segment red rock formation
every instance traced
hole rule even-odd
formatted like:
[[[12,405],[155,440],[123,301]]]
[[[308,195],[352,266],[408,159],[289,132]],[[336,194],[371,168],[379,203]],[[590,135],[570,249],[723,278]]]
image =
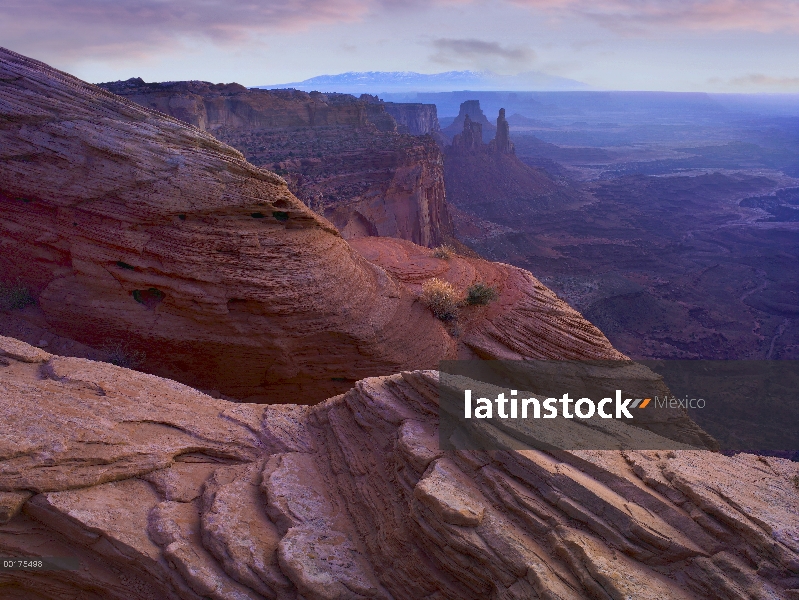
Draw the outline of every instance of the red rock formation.
[[[250,89],[238,84],[215,84],[197,81],[158,83],[145,83],[140,77],[125,81],[106,83],[99,86],[136,103],[172,116],[211,133],[229,132],[233,130],[251,130],[296,127],[323,127],[327,126],[364,127],[369,123],[366,103],[354,102],[354,98],[341,94],[325,95],[317,92],[309,93],[293,90],[270,90]]]
[[[497,126],[495,139],[489,144],[489,151],[498,152],[504,154],[515,154],[514,146],[510,139],[510,130],[508,122],[505,117],[505,109],[501,107],[497,119]]]
[[[496,229],[512,230],[520,223],[537,219],[542,211],[580,201],[580,194],[554,179],[544,171],[527,165],[516,157],[514,146],[509,137],[509,127],[502,108],[497,120],[496,137],[486,144],[481,141],[485,134],[483,125],[472,120],[467,113],[462,120],[463,131],[454,136],[452,145],[445,148],[445,177],[447,198],[455,227],[455,234],[458,239],[468,244],[475,241],[485,241]]]
[[[434,247],[452,239],[453,233],[449,209],[444,196],[443,158],[435,142],[428,138],[403,137],[403,147],[376,149],[368,147],[368,141],[359,136],[358,145],[343,143],[339,150],[315,159],[292,159],[276,163],[292,189],[309,206],[335,224],[347,240],[367,236],[395,237],[408,240],[427,247]],[[340,132],[328,140],[333,147],[344,141]]]
[[[235,397],[314,402],[348,388],[354,380],[370,374],[434,365],[455,346],[438,322],[382,270],[353,251],[330,223],[309,210],[291,194],[281,177],[248,164],[238,152],[197,129],[4,50],[0,56],[0,97],[2,101],[0,176],[0,267],[4,279],[19,279],[35,292],[51,328],[57,333],[97,347],[120,340],[147,354],[145,369]]]
[[[472,259],[441,261],[413,243],[372,238],[359,247],[375,264],[354,251],[329,222],[315,214],[293,196],[281,178],[246,162],[241,154],[206,133],[6,50],[0,54],[0,140],[0,268],[4,279],[19,279],[35,293],[49,328],[56,334],[99,348],[118,341],[145,355],[144,370],[237,398],[313,403],[347,389],[357,378],[431,366],[462,351],[488,357],[620,357],[601,333],[553,296],[527,272]],[[480,279],[497,282],[502,294],[497,304],[475,314],[461,343],[420,304],[406,269],[418,264],[425,278],[452,268],[473,274],[455,279],[461,287]],[[405,254],[402,265],[384,261],[384,253]],[[409,169],[405,181],[412,188],[419,174]],[[410,227],[411,217],[396,227]]]
[[[437,114],[436,104],[383,102],[379,97],[366,94],[362,94],[359,99],[367,102],[372,105],[382,106],[385,112],[393,118],[397,125],[398,131],[415,135],[422,135],[440,132],[440,126]]]
[[[612,348],[602,333],[526,271],[509,265],[456,255],[448,260],[435,258],[425,249],[401,240],[382,238],[364,238],[351,241],[351,245],[370,261],[383,268],[406,286],[411,294],[418,294],[424,281],[433,278],[444,279],[463,292],[474,283],[481,282],[494,287],[499,294],[498,299],[487,306],[463,307],[458,322],[458,357],[462,359],[477,358],[492,360],[557,359],[598,359],[621,360],[623,356]]]
[[[452,151],[459,153],[470,153],[484,151],[482,139],[483,135],[482,130],[482,124],[478,122],[472,121],[468,114],[464,118],[462,132],[454,136],[452,143]]]
[[[468,116],[471,122],[480,126],[480,130],[482,137],[479,141],[483,143],[487,143],[495,136],[496,130],[495,126],[488,121],[480,106],[479,100],[468,100],[460,104],[459,114],[452,123],[441,131],[448,139],[452,140],[454,136],[461,133],[464,129],[464,122]]]
[[[441,452],[438,445],[436,372],[410,372],[359,381],[352,390],[316,406],[235,404],[214,399],[171,381],[83,359],[55,357],[9,338],[0,338],[0,419],[8,425],[0,439],[0,551],[4,557],[68,556],[78,560],[79,568],[44,573],[0,570],[0,594],[9,599],[59,600],[70,597],[113,600],[306,598],[310,599],[531,598],[740,599],[795,598],[799,592],[798,494],[799,466],[786,460],[741,454],[731,457],[705,451],[639,452]]]
[[[386,105],[371,97],[357,98],[344,94],[307,93],[294,90],[249,90],[237,84],[217,85],[201,82],[145,83],[140,78],[101,85],[105,88],[144,106],[155,109],[203,129],[242,152],[251,163],[276,170],[286,176],[292,191],[309,206],[333,222],[347,239],[366,235],[400,237],[432,248],[452,237],[453,230],[444,195],[443,164],[440,151],[433,139],[397,133],[397,123],[387,111]]]

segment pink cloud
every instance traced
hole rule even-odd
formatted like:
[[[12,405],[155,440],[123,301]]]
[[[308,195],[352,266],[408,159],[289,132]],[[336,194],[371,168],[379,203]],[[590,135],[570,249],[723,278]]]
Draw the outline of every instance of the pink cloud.
[[[48,60],[68,61],[85,58],[102,59],[134,59],[161,54],[168,49],[178,47],[189,38],[205,39],[221,45],[249,40],[253,34],[304,30],[321,23],[356,22],[371,14],[399,11],[421,11],[431,5],[463,5],[478,19],[497,5],[489,0],[3,0],[0,4],[0,42],[14,50]],[[799,0],[499,0],[505,3],[565,19],[588,19],[620,33],[644,32],[668,28],[703,30],[799,31]],[[463,55],[464,44],[449,43],[437,48],[439,63]],[[504,60],[530,59],[532,51],[517,59],[510,55],[525,50],[495,44]],[[497,48],[485,46],[489,53]]]
[[[218,43],[235,42],[247,38],[254,32],[300,30],[317,23],[356,20],[369,10],[369,5],[357,0],[51,0],[9,0],[0,5],[0,37],[5,45],[23,52],[29,45],[45,52],[59,50],[75,56],[104,54],[115,55],[126,52],[145,55],[156,46],[162,47],[176,44],[181,36],[208,38]]]
[[[799,31],[799,2],[795,0],[506,0],[515,5],[545,11],[554,15],[577,15],[588,18],[612,29],[629,30],[671,26],[692,29],[719,30],[743,30],[763,32],[782,30]]]
[[[799,77],[775,77],[762,74],[750,74],[745,76],[735,78],[730,80],[730,84],[737,86],[751,86],[775,88],[787,88],[794,89],[799,88]]]

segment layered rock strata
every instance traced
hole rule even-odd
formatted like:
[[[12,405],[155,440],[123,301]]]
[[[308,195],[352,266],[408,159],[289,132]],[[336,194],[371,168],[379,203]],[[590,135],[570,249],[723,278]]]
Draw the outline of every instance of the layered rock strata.
[[[212,84],[205,82],[146,83],[140,79],[101,84],[104,88],[144,106],[154,109],[199,127],[242,152],[251,163],[273,169],[285,176],[294,194],[337,226],[345,237],[376,236],[399,237],[432,248],[452,237],[453,231],[445,200],[442,157],[434,138],[417,135],[439,130],[434,105],[389,105],[369,96],[360,99],[344,94],[307,93],[296,90],[247,89],[237,84]],[[399,133],[394,113],[401,117],[403,133]]]
[[[146,355],[144,369],[233,397],[315,402],[344,389],[363,376],[431,365],[453,352],[454,343],[438,322],[396,281],[355,252],[332,225],[297,200],[280,177],[247,163],[240,153],[200,130],[8,51],[0,51],[0,271],[4,280],[18,280],[34,293],[52,331],[98,348],[119,341]]]
[[[487,144],[496,135],[496,127],[488,121],[480,106],[479,100],[468,100],[461,103],[458,115],[452,123],[442,130],[442,133],[452,141],[454,136],[460,134],[464,129],[464,122],[468,116],[471,123],[479,125],[482,138],[477,141]]]
[[[501,108],[498,115],[495,139],[489,145],[489,151],[498,152],[504,154],[515,154],[515,149],[513,144],[510,139],[510,127],[505,115],[505,109]]]
[[[435,134],[441,130],[437,114],[437,108],[435,104],[385,102],[376,96],[363,94],[358,98],[371,104],[376,104],[383,107],[384,111],[392,117],[396,123],[398,131],[415,135]]]
[[[458,359],[515,360],[546,359],[569,360],[621,360],[626,358],[614,349],[599,330],[526,271],[509,265],[456,255],[447,260],[433,257],[429,251],[402,240],[383,238],[366,238],[351,241],[351,245],[371,262],[386,270],[413,295],[418,295],[425,281],[436,278],[447,281],[460,293],[465,293],[469,286],[479,282],[496,289],[498,298],[486,306],[464,306],[459,313],[455,340]]]
[[[494,138],[484,144],[485,125],[466,114],[461,121],[462,130],[453,137],[452,144],[444,149],[446,192],[455,228],[456,237],[472,247],[485,251],[485,242],[498,235],[512,231],[522,223],[539,219],[542,212],[567,205],[576,205],[585,200],[582,193],[562,181],[555,179],[543,170],[531,167],[516,157],[514,144],[510,139],[510,132],[504,109],[500,109]]]
[[[437,114],[436,104],[409,103],[402,103],[386,102],[384,104],[386,112],[392,116],[400,128],[404,128],[409,133],[415,135],[423,135],[440,131],[440,126]]]
[[[705,451],[635,452],[440,452],[437,437],[437,374],[427,370],[361,380],[350,391],[316,406],[235,404],[214,399],[172,381],[82,359],[57,357],[8,338],[0,338],[0,414],[8,427],[0,441],[0,555],[7,557],[66,556],[77,562],[77,569],[42,572],[0,570],[0,595],[10,599],[58,600],[69,597],[130,600],[177,599],[449,599],[610,598],[663,599],[787,599],[799,596],[799,466],[787,460],[743,455],[729,457]]]
[[[202,131],[8,51],[0,53],[0,93],[3,115],[0,128],[0,268],[3,280],[19,280],[38,298],[37,328],[44,323],[56,335],[98,348],[120,344],[141,356],[143,370],[235,398],[277,402],[317,402],[349,388],[358,378],[410,369],[436,367],[439,360],[459,356],[508,357],[621,358],[602,334],[522,270],[461,257],[450,263],[409,242],[367,237],[357,253],[330,223],[297,200],[280,177],[247,163],[241,154]],[[459,339],[418,302],[419,280],[412,282],[400,270],[414,271],[418,264],[427,279],[455,267],[461,291],[478,280],[495,281],[501,300],[462,322],[467,335]],[[404,257],[407,267],[381,262],[380,252]]]

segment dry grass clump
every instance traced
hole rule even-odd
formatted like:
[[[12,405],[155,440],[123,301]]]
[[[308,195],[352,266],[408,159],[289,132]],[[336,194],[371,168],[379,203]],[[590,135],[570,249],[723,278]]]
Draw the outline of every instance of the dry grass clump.
[[[441,320],[446,321],[457,318],[457,310],[461,303],[459,295],[453,286],[449,283],[437,278],[433,278],[422,283],[422,293],[420,297],[421,302],[432,311],[435,316]]]
[[[442,244],[433,250],[432,256],[436,258],[447,260],[451,259],[456,253],[454,248],[447,244]]]
[[[15,283],[0,282],[0,310],[4,310],[20,309],[36,303],[29,290],[18,281]]]
[[[498,297],[498,293],[495,288],[484,283],[479,282],[470,286],[467,290],[466,303],[470,305],[486,305]]]
[[[103,361],[117,366],[132,369],[139,369],[143,366],[146,359],[145,353],[135,349],[125,342],[113,342],[104,346],[102,350],[106,357]]]

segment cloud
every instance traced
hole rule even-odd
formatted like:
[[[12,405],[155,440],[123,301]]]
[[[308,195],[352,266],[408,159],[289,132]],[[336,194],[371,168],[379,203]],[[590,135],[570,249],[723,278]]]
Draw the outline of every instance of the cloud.
[[[777,88],[794,89],[799,88],[799,77],[775,77],[762,74],[748,74],[748,75],[731,79],[729,83],[734,86],[739,87],[758,87]]]
[[[464,66],[472,68],[487,69],[502,72],[509,69],[514,72],[521,68],[529,66],[535,59],[535,52],[527,46],[503,46],[496,42],[487,41],[476,39],[459,39],[441,38],[432,41],[432,45],[436,52],[430,56],[430,60],[437,63],[450,66]]]
[[[358,0],[14,0],[5,0],[0,6],[0,41],[12,49],[24,52],[29,48],[39,49],[39,53],[64,52],[75,57],[122,56],[128,53],[143,56],[192,38],[206,39],[221,44],[240,42],[259,32],[297,30],[319,23],[358,20],[369,10],[369,5]]]
[[[592,20],[610,29],[626,32],[644,32],[656,28],[672,27],[705,30],[742,30],[764,32],[771,32],[780,30],[799,31],[799,2],[795,0],[506,0],[515,5],[540,10],[559,17],[580,16]]]
[[[369,27],[367,19],[377,15],[389,20],[398,11],[419,13],[431,6],[442,6],[461,11],[460,19],[487,20],[497,4],[494,0],[0,0],[0,45],[67,68],[82,60],[119,62],[161,57],[180,49],[210,42],[221,47],[236,44],[247,52],[253,48],[254,39],[269,38],[263,34],[303,31],[322,24],[347,22]],[[503,4],[529,9],[532,19],[544,14],[567,25],[587,20],[624,35],[672,30],[732,30],[770,32],[781,30],[799,32],[799,0],[499,0]],[[535,53],[527,46],[509,46],[479,39],[440,38],[432,43],[433,52],[430,58],[434,63],[516,72],[528,68],[535,59]]]

